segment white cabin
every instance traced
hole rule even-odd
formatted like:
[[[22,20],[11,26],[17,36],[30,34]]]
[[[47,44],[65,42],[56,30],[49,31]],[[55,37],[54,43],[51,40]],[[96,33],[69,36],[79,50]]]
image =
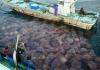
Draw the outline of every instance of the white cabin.
[[[78,0],[58,0],[58,14],[66,16],[65,15],[72,13],[75,13],[75,2]],[[52,13],[54,13],[54,8],[50,8],[49,11]]]

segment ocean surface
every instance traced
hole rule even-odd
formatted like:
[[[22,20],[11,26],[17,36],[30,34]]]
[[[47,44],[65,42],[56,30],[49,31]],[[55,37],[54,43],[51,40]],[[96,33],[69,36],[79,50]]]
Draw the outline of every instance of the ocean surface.
[[[18,29],[17,27],[20,27],[23,26],[24,22],[25,24],[26,22],[28,26],[29,24],[28,23],[32,23],[32,22],[35,23],[41,23],[41,21],[36,20],[38,19],[33,20],[32,18],[25,16],[17,14],[12,13],[10,12],[11,10],[8,6],[4,5],[1,7],[0,8],[0,28],[4,29],[6,29],[1,26],[5,26],[7,24],[8,26],[9,24],[8,29],[10,25],[18,23],[16,24],[19,24],[11,27],[16,27],[15,29],[19,30]],[[95,11],[100,13],[100,0],[78,0],[76,4],[76,8],[79,9],[83,7],[85,10],[91,11]],[[99,17],[97,24],[96,31],[93,35],[89,35],[91,36],[87,38],[92,46],[92,47],[97,55],[100,56],[100,19]],[[3,33],[2,30],[0,30],[0,38],[4,37],[5,36],[1,34]],[[48,22],[44,22],[42,23],[46,23]],[[13,29],[12,31],[14,31]],[[0,1],[1,3],[1,0]],[[21,23],[23,24],[20,24]],[[21,26],[18,26],[19,25]],[[9,34],[9,31],[8,32]]]
[[[95,11],[100,13],[100,0],[77,0],[81,2],[77,2],[76,6],[79,10],[82,6],[85,10],[91,11]],[[97,26],[96,29],[96,33],[89,38],[88,39],[92,46],[96,54],[100,56],[100,18],[98,18]]]

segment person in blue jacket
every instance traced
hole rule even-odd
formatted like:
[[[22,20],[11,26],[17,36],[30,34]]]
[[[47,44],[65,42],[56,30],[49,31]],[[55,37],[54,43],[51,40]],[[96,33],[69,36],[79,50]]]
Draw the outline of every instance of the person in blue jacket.
[[[1,47],[0,49],[0,60],[4,59],[3,58],[3,55]]]
[[[28,56],[26,61],[25,59],[23,63],[24,63],[25,66],[26,64],[26,70],[36,70],[36,66],[35,63],[32,62],[31,57],[32,56]]]

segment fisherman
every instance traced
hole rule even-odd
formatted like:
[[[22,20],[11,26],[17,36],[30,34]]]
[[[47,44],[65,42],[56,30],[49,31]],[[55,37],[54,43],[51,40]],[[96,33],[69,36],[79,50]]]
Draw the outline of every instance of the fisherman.
[[[4,53],[8,61],[11,66],[11,70],[14,70],[14,62],[12,57],[13,53],[11,49],[12,48],[6,47]]]
[[[17,51],[17,61],[20,62],[22,61],[20,60],[24,60],[22,58],[24,57],[21,57],[25,51],[23,50],[25,49],[18,48]]]
[[[82,16],[86,15],[86,11],[85,13],[84,8],[81,8],[79,12],[80,15]]]
[[[26,70],[36,70],[36,65],[32,62],[31,57],[32,56],[27,56],[27,60],[25,60],[24,59],[23,64],[26,65]]]

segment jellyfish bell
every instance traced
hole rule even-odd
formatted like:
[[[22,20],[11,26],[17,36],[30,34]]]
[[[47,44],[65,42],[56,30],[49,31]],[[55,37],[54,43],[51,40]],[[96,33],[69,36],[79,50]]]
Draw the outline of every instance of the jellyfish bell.
[[[60,60],[62,64],[66,63],[67,61],[68,60],[64,57],[60,57]]]

